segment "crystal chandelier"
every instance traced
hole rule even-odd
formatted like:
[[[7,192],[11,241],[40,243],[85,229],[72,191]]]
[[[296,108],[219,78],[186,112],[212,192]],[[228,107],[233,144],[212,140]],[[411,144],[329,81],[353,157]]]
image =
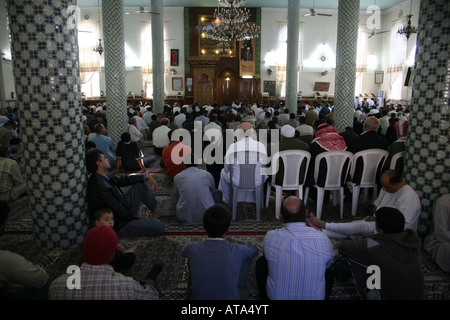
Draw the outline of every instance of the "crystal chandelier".
[[[412,0],[411,0],[410,5],[410,14],[406,16],[409,18],[408,19],[407,26],[403,26],[399,28],[398,33],[398,34],[406,36],[407,40],[408,40],[411,34],[417,33],[417,28],[413,26],[411,26],[411,17],[413,16],[411,13],[412,9]]]
[[[257,38],[259,35],[260,27],[256,24],[246,22],[250,16],[250,9],[242,8],[239,7],[245,3],[245,0],[218,0],[219,5],[214,14],[214,22],[210,27],[206,26],[203,29],[206,38],[212,40],[224,42],[235,41],[240,41],[247,39]]]

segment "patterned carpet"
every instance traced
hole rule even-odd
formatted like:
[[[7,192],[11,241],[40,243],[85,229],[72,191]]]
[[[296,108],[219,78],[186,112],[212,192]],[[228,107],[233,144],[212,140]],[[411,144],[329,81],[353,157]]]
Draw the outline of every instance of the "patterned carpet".
[[[193,241],[200,241],[206,238],[206,234],[201,226],[183,226],[173,216],[160,219],[166,224],[165,232],[162,236],[153,238],[129,238],[120,240],[120,243],[126,247],[137,245],[137,259],[135,264],[128,270],[124,274],[140,280],[149,272],[152,265],[159,261],[163,261],[167,264],[162,273],[158,276],[156,285],[159,291],[161,300],[182,300],[187,297],[189,272],[186,259],[182,257],[181,252],[184,245]],[[82,262],[81,251],[79,247],[63,250],[44,251],[37,248],[32,235],[32,220],[30,214],[28,197],[23,197],[10,203],[11,211],[4,235],[0,239],[0,249],[6,249],[20,254],[32,262],[39,264],[47,270],[51,277],[55,278],[66,272],[67,266],[74,264],[79,266]],[[267,231],[282,227],[282,223],[274,217],[274,195],[271,195],[269,207],[262,210],[260,221],[256,221],[255,205],[250,203],[239,203],[236,219],[232,224],[226,239],[232,242],[243,243],[253,243],[262,249],[262,242]],[[433,300],[450,300],[449,290],[450,275],[441,271],[430,259],[429,255],[424,252],[423,257],[423,267],[426,283],[426,299]],[[155,194],[160,208],[169,211],[174,210],[170,200],[170,194],[172,187],[172,180],[161,172],[158,161],[149,168],[158,184],[158,190]],[[331,297],[332,300],[358,300],[359,297],[354,288],[353,281],[343,282],[335,281]],[[356,217],[351,216],[351,206],[346,203],[343,222],[365,217],[370,209],[370,205],[360,204]],[[330,203],[324,205],[322,219],[326,221],[339,221],[339,207],[333,207]],[[259,300],[253,269],[251,275],[251,300]],[[307,204],[309,210],[315,213],[315,202],[310,198]],[[147,208],[141,207],[140,214],[145,217],[149,212]],[[332,240],[335,249],[339,241]]]

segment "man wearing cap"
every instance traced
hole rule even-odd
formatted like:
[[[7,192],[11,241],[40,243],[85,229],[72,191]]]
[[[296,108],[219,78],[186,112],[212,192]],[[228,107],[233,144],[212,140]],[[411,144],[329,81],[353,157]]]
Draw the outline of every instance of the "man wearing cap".
[[[281,135],[281,142],[273,144],[269,146],[269,155],[272,156],[277,152],[289,150],[300,150],[307,151],[307,146],[304,142],[300,140],[295,138],[295,128],[290,125],[283,125],[280,131]],[[284,169],[284,165],[282,161],[280,161],[279,169],[278,169],[276,177],[276,185],[282,185],[283,183]],[[303,176],[306,170],[306,166],[304,163],[304,167],[300,171],[300,178],[299,176],[300,181],[303,181]]]
[[[130,277],[128,277],[114,271],[113,267],[109,264],[114,258],[118,242],[117,236],[113,229],[107,226],[99,226],[92,229],[87,233],[82,248],[83,263],[79,269],[73,273],[63,274],[52,282],[49,291],[49,300],[157,300],[159,296],[154,284],[157,275],[162,269],[161,265],[155,265],[147,276],[142,284]]]

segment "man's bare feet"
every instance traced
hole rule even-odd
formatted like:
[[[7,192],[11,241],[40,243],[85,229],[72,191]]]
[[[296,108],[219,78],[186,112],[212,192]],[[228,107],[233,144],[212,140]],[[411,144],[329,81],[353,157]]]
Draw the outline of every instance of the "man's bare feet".
[[[174,215],[174,213],[172,212],[167,212],[163,211],[158,208],[157,208],[152,212],[152,216],[153,218],[168,217]]]
[[[313,225],[318,228],[320,229],[324,229],[326,224],[324,221],[322,221],[316,217],[313,213],[309,213],[308,225],[310,226]],[[312,225],[309,225],[310,224]]]

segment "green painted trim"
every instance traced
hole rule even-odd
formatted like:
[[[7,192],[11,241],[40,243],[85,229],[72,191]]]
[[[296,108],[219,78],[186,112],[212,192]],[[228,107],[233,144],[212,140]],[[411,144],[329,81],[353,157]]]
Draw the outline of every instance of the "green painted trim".
[[[190,54],[190,37],[189,31],[190,33],[189,22],[189,8],[185,6],[184,11],[184,50],[185,70],[185,74],[186,74],[190,73],[190,64],[188,60],[188,58]]]
[[[256,37],[256,47],[255,66],[255,74],[260,74],[261,54],[261,32],[260,35],[257,39]],[[261,8],[256,8],[256,22],[261,29]]]

